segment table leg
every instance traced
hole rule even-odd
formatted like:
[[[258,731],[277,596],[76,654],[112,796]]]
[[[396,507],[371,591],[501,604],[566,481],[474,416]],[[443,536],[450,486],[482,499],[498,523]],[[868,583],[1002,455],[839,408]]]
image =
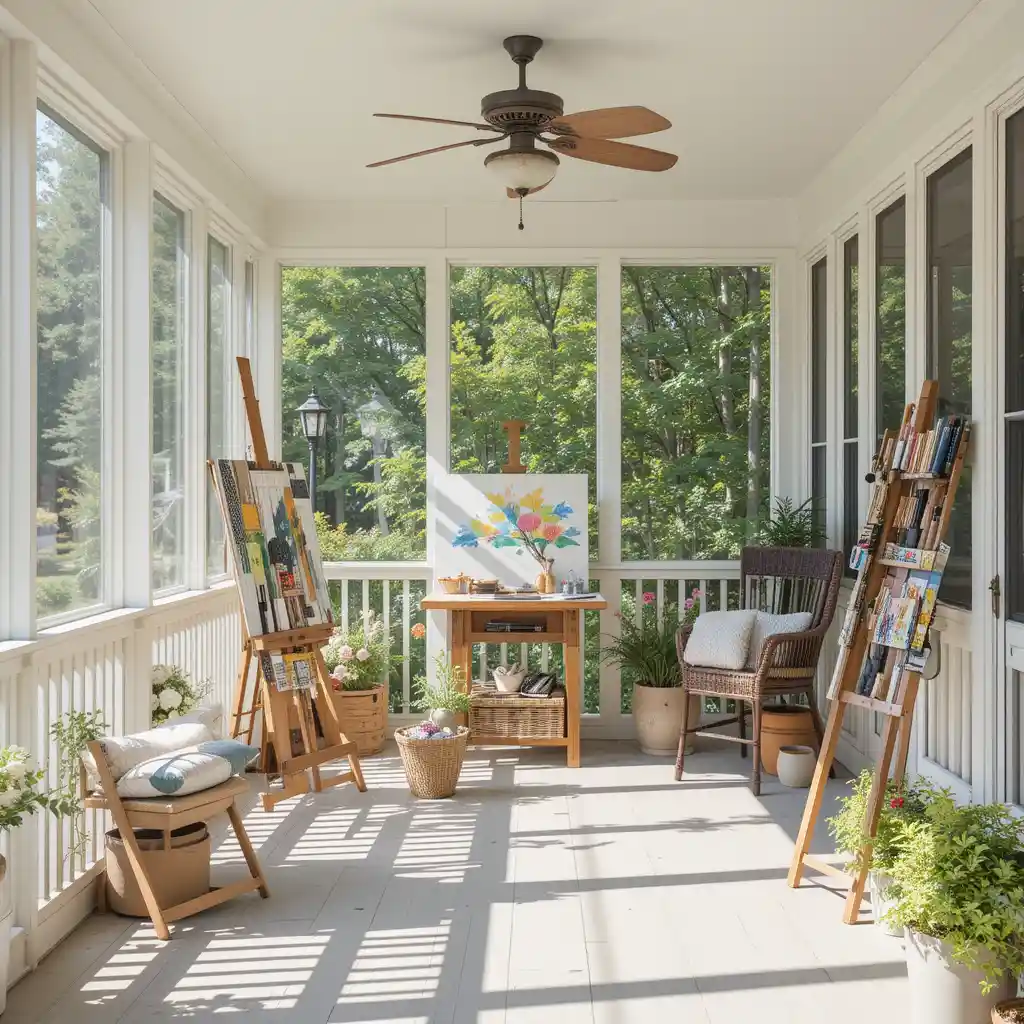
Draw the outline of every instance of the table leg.
[[[467,690],[472,688],[472,647],[468,640],[470,625],[470,613],[460,610],[453,610],[451,614],[451,659],[453,667],[461,667]]]
[[[565,679],[567,732],[567,766],[577,768],[580,764],[581,653],[580,648],[580,611],[572,610],[563,613]]]

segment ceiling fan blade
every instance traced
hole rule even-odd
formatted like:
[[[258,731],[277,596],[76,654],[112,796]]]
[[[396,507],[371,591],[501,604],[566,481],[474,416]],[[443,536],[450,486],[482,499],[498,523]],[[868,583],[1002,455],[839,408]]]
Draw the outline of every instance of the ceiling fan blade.
[[[507,188],[506,190],[508,198],[515,200],[516,199],[520,198],[518,193],[514,189]],[[546,188],[549,182],[535,188],[531,189],[527,192],[527,196],[538,192]]]
[[[466,146],[476,146],[501,141],[499,137],[485,139],[474,139],[435,147],[372,163],[365,165],[369,168],[379,167],[443,151]]]
[[[644,106],[622,106],[584,111],[559,117],[544,129],[558,134],[597,139],[614,139],[658,132],[672,127],[669,120]]]
[[[564,137],[553,140],[545,140],[548,146],[558,154],[597,163],[626,168],[648,171],[665,171],[674,166],[678,159],[676,155],[648,148],[602,139],[594,139]]]
[[[399,114],[385,113],[373,113],[375,117],[407,120],[440,124],[448,124],[475,128],[504,134],[502,130],[486,123],[471,122],[465,121]]]

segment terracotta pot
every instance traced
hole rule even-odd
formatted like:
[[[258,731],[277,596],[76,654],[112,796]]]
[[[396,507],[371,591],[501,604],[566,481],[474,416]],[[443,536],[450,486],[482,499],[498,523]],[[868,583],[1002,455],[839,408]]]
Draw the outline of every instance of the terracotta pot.
[[[979,984],[984,975],[981,971],[968,969],[952,959],[950,946],[942,940],[906,929],[905,946],[910,994],[909,1024],[983,1024],[990,1020],[994,1007],[1016,994],[1016,977],[1003,976],[989,994],[983,993]]]
[[[761,732],[761,758],[763,771],[774,776],[778,774],[778,755],[781,746],[808,746],[816,751],[818,746],[811,713],[807,708],[796,705],[779,705],[765,708],[762,713]]]
[[[677,754],[682,718],[684,690],[680,687],[652,687],[635,683],[633,694],[632,711],[637,738],[642,752],[658,756],[670,756]],[[700,723],[701,699],[700,694],[690,694],[688,729]],[[692,753],[692,737],[688,742],[686,750]]]
[[[777,771],[780,783],[790,788],[808,788],[812,782],[816,761],[816,755],[814,749],[808,746],[799,746],[785,745],[779,748],[777,760]]]
[[[366,756],[378,753],[383,749],[387,732],[388,704],[388,688],[384,684],[367,690],[331,691],[342,731],[348,739],[356,742],[359,755]]]

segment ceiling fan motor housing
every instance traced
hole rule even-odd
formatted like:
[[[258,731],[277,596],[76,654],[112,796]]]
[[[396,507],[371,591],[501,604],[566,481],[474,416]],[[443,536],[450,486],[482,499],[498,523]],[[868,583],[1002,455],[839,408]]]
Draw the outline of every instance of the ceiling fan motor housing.
[[[507,132],[525,131],[538,132],[550,122],[562,116],[564,109],[561,97],[552,93],[526,88],[494,92],[484,97],[481,104],[481,112],[484,119],[493,126]]]

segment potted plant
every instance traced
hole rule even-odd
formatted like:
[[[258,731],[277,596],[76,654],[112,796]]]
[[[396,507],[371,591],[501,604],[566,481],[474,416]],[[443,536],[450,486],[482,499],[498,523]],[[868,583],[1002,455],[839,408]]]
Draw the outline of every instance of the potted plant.
[[[194,684],[188,672],[180,667],[172,665],[155,665],[152,670],[151,681],[151,723],[155,726],[177,718],[194,710],[210,692],[210,683]]]
[[[775,507],[770,511],[769,518],[762,524],[760,539],[763,547],[792,547],[811,548],[826,540],[822,519],[812,497],[807,499],[797,506],[792,498],[776,498]]]
[[[388,678],[391,667],[397,659],[391,652],[390,639],[382,620],[372,612],[348,629],[337,628],[323,649],[324,662],[331,675],[332,695],[343,732],[357,744],[360,755],[376,754],[383,748],[387,727],[388,703]],[[413,637],[419,637],[417,626],[413,626]]]
[[[676,634],[680,627],[692,623],[700,613],[702,593],[696,587],[685,600],[681,618],[675,605],[667,604],[659,615],[655,607],[656,595],[652,592],[644,592],[639,616],[616,614],[621,623],[619,635],[607,637],[601,652],[602,659],[618,666],[634,679],[632,711],[638,741],[643,752],[659,756],[676,754],[682,724],[683,704],[682,677],[675,644]],[[690,694],[687,715],[688,727],[699,723],[701,711],[701,695]]]
[[[34,814],[38,809],[51,806],[48,797],[36,789],[44,776],[44,770],[34,770],[27,751],[17,746],[10,746],[0,750],[0,832],[6,832],[20,826],[26,816]],[[13,902],[4,894],[0,894],[0,905],[3,909],[0,918],[0,1014],[5,1009],[8,983],[10,940],[13,917]],[[0,889],[5,881],[7,866],[5,858],[0,854]]]
[[[874,924],[890,936],[903,936],[903,928],[894,924],[887,916],[893,905],[888,893],[891,880],[891,866],[899,852],[899,822],[904,818],[922,815],[925,799],[936,792],[921,781],[896,783],[890,780],[883,800],[875,837],[872,841],[865,830],[867,810],[874,774],[871,769],[865,769],[850,782],[851,792],[840,799],[841,810],[827,821],[837,852],[846,855],[848,870],[859,870],[865,844],[871,842],[871,866],[869,874],[869,886]]]
[[[919,814],[896,819],[894,842],[899,849],[888,869],[893,880],[887,892],[893,904],[886,917],[905,929],[912,1024],[973,1024],[989,1020],[994,1006],[1016,994],[1017,976],[1024,968],[1024,943],[1020,942],[1024,913],[1024,863],[1020,854],[1023,826],[1004,805],[956,805],[947,790],[930,793]]]
[[[428,712],[430,721],[442,729],[446,728],[454,732],[460,724],[457,716],[469,714],[470,706],[470,697],[467,689],[463,671],[460,666],[452,665],[446,653],[441,651],[435,659],[435,681],[431,682],[426,677],[418,677],[417,682],[418,698],[414,706],[418,710]]]

